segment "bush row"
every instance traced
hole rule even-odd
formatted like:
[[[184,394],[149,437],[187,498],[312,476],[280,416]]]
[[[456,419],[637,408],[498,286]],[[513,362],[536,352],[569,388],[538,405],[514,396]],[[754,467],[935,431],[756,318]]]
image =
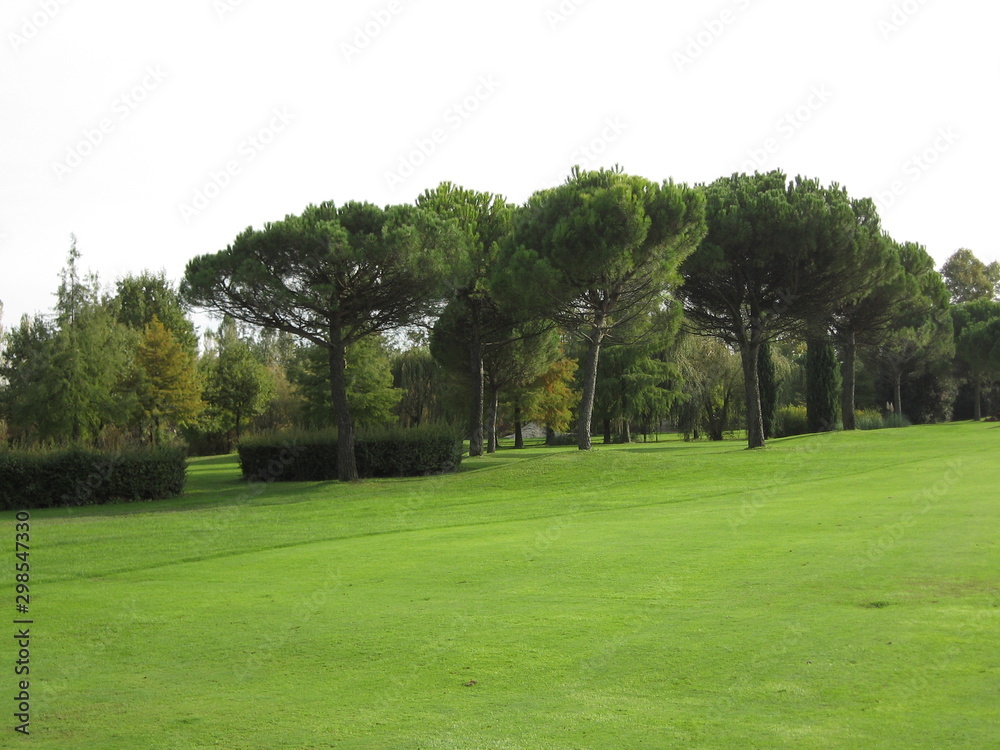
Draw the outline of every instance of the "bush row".
[[[450,427],[428,426],[408,429],[397,428],[360,434],[355,437],[355,454],[359,476],[365,478],[421,476],[457,471],[462,459],[462,442],[460,434]],[[323,481],[337,478],[337,433],[334,429],[321,432],[278,433],[245,439],[237,447],[244,479],[260,481]]]
[[[787,406],[778,410],[776,421],[776,437],[788,437],[805,434],[809,431],[806,406]],[[861,410],[856,412],[856,426],[858,430],[868,430],[909,427],[912,423],[905,416],[891,413],[884,416],[878,410]],[[838,422],[836,429],[842,429],[842,425]]]
[[[60,506],[64,507],[101,504],[114,501],[155,500],[182,494],[186,473],[186,457],[183,449],[147,449],[113,453],[74,448],[55,451],[0,451],[0,510],[14,510]]]
[[[911,426],[910,420],[904,415],[893,413],[883,414],[876,410],[861,410],[856,413],[856,427],[860,430],[873,430],[891,428],[901,428]]]

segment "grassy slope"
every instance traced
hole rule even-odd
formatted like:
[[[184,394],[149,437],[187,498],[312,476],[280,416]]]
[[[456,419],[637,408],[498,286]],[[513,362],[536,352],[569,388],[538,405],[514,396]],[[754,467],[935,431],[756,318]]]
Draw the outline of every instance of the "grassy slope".
[[[33,746],[40,748],[809,748],[988,747],[1000,732],[994,702],[1000,691],[1000,547],[997,542],[1000,430],[990,425],[963,424],[774,441],[766,451],[749,453],[739,446],[671,443],[580,451],[538,449],[470,461],[461,475],[359,484],[273,485],[255,493],[236,481],[231,459],[194,461],[187,497],[166,504],[33,512]]]

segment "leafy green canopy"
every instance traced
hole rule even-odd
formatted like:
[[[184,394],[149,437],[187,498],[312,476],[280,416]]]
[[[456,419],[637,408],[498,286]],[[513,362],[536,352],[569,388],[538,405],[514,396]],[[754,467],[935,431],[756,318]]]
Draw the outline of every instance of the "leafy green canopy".
[[[502,251],[504,262],[493,284],[503,300],[539,317],[553,318],[588,343],[578,424],[579,447],[584,450],[591,448],[590,434],[600,349],[605,339],[632,321],[666,306],[681,261],[695,249],[705,232],[703,196],[700,191],[670,182],[659,184],[615,170],[583,172],[576,168],[564,185],[535,193],[515,216],[512,234]]]
[[[852,200],[840,185],[822,186],[818,181],[799,177],[790,182],[780,170],[762,174],[736,174],[706,186],[708,233],[703,244],[683,264],[685,309],[691,328],[699,333],[715,335],[740,350],[746,383],[748,444],[752,448],[765,445],[756,365],[761,344],[785,334],[799,334],[818,324],[826,325],[834,311],[846,301],[871,288],[880,271],[884,252],[872,253],[873,239],[878,227],[877,215],[870,199]]]
[[[370,335],[413,323],[433,311],[438,300],[447,292],[447,282],[462,272],[461,236],[453,222],[446,222],[419,208],[403,205],[380,208],[371,204],[352,202],[338,208],[331,202],[308,206],[301,216],[290,215],[281,221],[266,224],[262,230],[246,229],[225,251],[196,257],[188,263],[181,291],[191,304],[220,312],[250,324],[289,332],[329,349],[331,324],[339,327],[341,342],[346,345]]]
[[[254,325],[285,331],[306,339],[329,351],[331,397],[339,434],[338,475],[345,482],[358,478],[353,446],[354,424],[347,397],[346,348],[368,336],[415,323],[431,314],[466,273],[465,237],[454,221],[445,221],[418,207],[405,205],[382,208],[366,203],[349,203],[339,208],[330,202],[307,207],[300,217],[291,215],[260,230],[247,229],[223,252],[197,257],[188,263],[182,290],[189,302]]]
[[[701,192],[667,181],[661,185],[616,171],[575,172],[564,185],[535,193],[515,216],[512,243],[507,250],[504,267],[497,280],[507,299],[554,313],[561,322],[571,325],[592,325],[595,313],[613,314],[617,324],[645,313],[650,305],[656,306],[669,284],[674,281],[678,263],[695,249],[704,234],[704,199]]]

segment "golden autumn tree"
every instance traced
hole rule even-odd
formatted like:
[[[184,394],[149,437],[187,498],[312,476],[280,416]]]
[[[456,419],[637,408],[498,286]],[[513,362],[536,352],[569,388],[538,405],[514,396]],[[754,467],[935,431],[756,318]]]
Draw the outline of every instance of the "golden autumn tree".
[[[155,315],[149,325],[145,328],[136,358],[138,383],[137,392],[144,420],[150,431],[151,443],[159,442],[162,431],[170,427],[180,427],[193,424],[205,407],[201,397],[202,385],[197,376],[194,358]]]

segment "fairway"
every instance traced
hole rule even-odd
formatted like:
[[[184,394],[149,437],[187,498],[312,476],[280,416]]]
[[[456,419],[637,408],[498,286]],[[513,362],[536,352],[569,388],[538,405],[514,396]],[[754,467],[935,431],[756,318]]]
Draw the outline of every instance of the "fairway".
[[[958,424],[786,438],[752,453],[739,442],[686,444],[678,440],[580,450],[536,447],[466,461],[457,475],[342,485],[335,482],[249,487],[239,481],[235,457],[192,459],[186,496],[168,502],[32,512],[31,739],[16,736],[8,709],[5,747],[105,749],[382,748],[554,749],[617,748],[987,748],[998,743],[1000,681],[1000,428],[994,424]],[[3,693],[11,698],[16,684],[9,668]],[[10,540],[14,513],[4,513]]]

